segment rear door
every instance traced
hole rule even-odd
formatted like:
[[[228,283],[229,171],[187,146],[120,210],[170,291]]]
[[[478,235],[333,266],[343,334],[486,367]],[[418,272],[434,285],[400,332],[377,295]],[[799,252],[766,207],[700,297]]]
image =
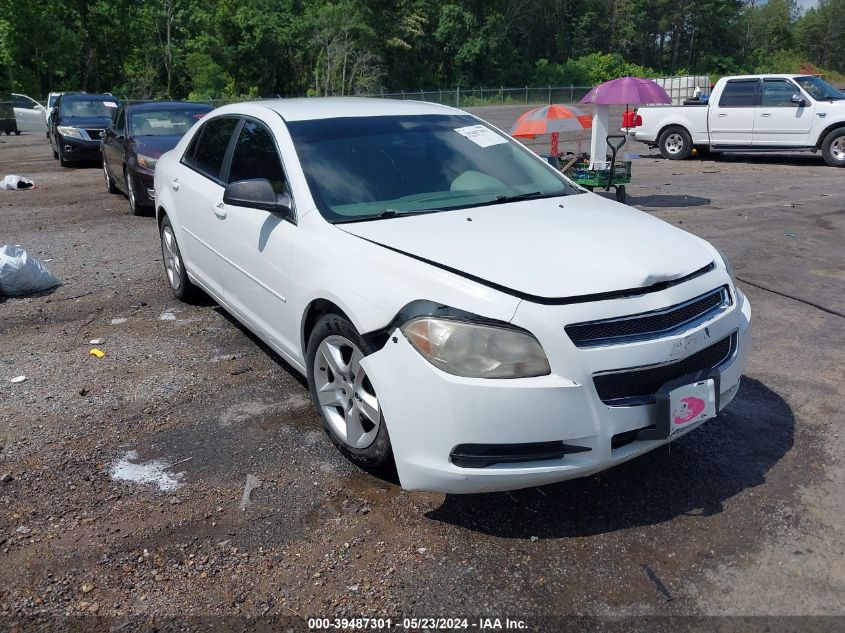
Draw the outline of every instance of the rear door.
[[[760,95],[760,101],[755,113],[753,140],[753,146],[790,147],[805,147],[808,143],[808,138],[815,116],[815,103],[805,96],[796,84],[786,79],[764,78],[762,84]],[[792,98],[796,94],[804,99],[804,105],[792,103]]]
[[[231,238],[227,231],[221,207],[224,188],[222,170],[231,148],[234,132],[240,121],[240,116],[224,115],[206,121],[193,137],[181,160],[181,164],[170,182],[163,185],[172,189],[178,224],[177,234],[187,269],[210,291],[224,301],[229,271],[221,251],[222,245]]]
[[[123,174],[125,133],[125,107],[120,107],[113,117],[110,125],[104,132],[102,143],[102,150],[104,166],[112,180],[120,184],[121,188],[125,186]]]
[[[298,230],[296,224],[289,219],[265,210],[225,204],[221,208],[226,217],[221,220],[228,238],[220,244],[221,254],[230,266],[229,275],[228,299],[235,310],[295,358],[298,346],[299,324],[288,302],[292,286],[292,259],[293,241]],[[278,147],[269,125],[254,118],[245,118],[232,152],[231,162],[226,171],[227,183],[258,178],[269,180],[278,196],[290,192]]]
[[[717,103],[711,103],[708,113],[709,117],[708,121],[711,145],[718,146],[751,146],[760,81],[756,78],[750,79],[732,79],[727,81]]]

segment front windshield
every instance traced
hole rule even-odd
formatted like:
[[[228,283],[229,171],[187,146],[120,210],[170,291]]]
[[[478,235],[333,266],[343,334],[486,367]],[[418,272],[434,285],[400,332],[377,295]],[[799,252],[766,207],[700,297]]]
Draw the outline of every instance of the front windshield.
[[[818,101],[823,100],[840,100],[845,99],[845,95],[841,92],[820,78],[813,76],[797,77],[795,80],[811,97]]]
[[[200,107],[170,108],[158,110],[147,110],[131,113],[129,119],[131,133],[136,136],[181,136],[186,132],[200,119],[212,109],[207,107]]]
[[[111,117],[118,105],[116,101],[112,99],[71,99],[69,100],[62,100],[60,108],[60,114],[69,117]]]
[[[289,122],[288,127],[317,207],[330,222],[341,222],[468,207],[507,201],[515,196],[529,198],[557,196],[579,193],[577,188],[526,150],[471,116],[427,115],[343,118]]]

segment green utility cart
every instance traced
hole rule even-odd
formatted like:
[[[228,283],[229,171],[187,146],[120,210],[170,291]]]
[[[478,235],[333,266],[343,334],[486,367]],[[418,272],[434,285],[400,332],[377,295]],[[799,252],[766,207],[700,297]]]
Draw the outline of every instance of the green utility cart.
[[[616,200],[624,204],[626,200],[626,185],[631,182],[631,161],[616,161],[617,152],[625,143],[626,137],[621,135],[607,136],[607,143],[611,151],[610,164],[609,168],[603,169],[589,169],[590,161],[586,155],[577,156],[568,161],[562,168],[565,175],[578,184],[590,190],[601,188],[608,192],[611,187],[615,188]],[[621,139],[621,142],[612,143],[610,139]]]

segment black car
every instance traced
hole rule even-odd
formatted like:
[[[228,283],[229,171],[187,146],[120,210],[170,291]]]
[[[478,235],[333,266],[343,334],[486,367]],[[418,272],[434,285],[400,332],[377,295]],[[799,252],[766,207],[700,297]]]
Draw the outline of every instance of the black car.
[[[101,135],[108,126],[112,116],[119,106],[119,102],[114,96],[107,94],[65,93],[59,97],[50,115],[49,126],[50,139],[54,157],[59,159],[61,166],[65,167],[72,163],[88,161],[99,161],[101,157],[100,150]]]
[[[173,148],[185,133],[200,119],[213,109],[210,105],[187,102],[153,102],[123,106],[117,110],[104,134],[102,143],[103,166],[107,189],[111,193],[125,193],[129,201],[129,209],[133,216],[154,207],[153,177],[155,165],[161,154]]]

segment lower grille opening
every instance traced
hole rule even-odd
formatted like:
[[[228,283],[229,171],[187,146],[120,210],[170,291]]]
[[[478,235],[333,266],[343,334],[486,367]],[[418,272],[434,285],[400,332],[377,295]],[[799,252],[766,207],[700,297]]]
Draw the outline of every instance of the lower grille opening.
[[[651,429],[656,428],[654,424],[649,426],[618,433],[612,436],[611,441],[611,449],[614,450],[628,445],[637,440],[640,432],[645,429]]]
[[[657,391],[663,384],[691,373],[713,369],[721,365],[731,358],[736,346],[736,334],[732,334],[688,357],[675,362],[653,367],[634,368],[617,372],[594,375],[594,383],[600,399],[606,404],[612,406],[629,406],[653,403]]]
[[[462,444],[455,447],[450,455],[451,462],[458,467],[469,468],[480,468],[502,463],[519,463],[560,459],[569,454],[590,451],[590,447],[565,444],[561,441],[524,443],[516,444]]]

